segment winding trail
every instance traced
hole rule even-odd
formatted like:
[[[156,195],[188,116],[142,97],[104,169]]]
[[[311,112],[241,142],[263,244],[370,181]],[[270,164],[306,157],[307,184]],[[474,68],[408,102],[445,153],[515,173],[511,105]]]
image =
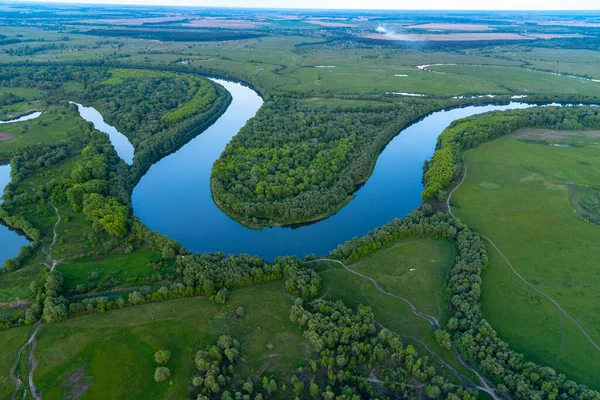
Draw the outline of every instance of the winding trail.
[[[484,239],[490,243],[498,253],[505,261],[512,271],[519,279],[533,290],[554,304],[558,309],[562,313],[574,323],[593,346],[600,352],[600,346],[594,342],[594,341],[580,323],[573,317],[554,299],[540,290],[524,278],[515,268],[509,260],[493,241],[483,234],[478,234]],[[464,155],[472,150],[468,150],[463,153],[463,166],[464,170],[462,179],[450,192],[446,201],[447,210],[451,216],[456,218],[452,211],[450,203],[451,203],[451,198],[454,193],[465,181],[467,174],[467,165],[464,160]]]
[[[372,278],[362,274],[350,268],[340,261],[338,260],[323,258],[314,260],[308,262],[310,263],[313,262],[333,262],[339,264],[349,272],[362,278],[371,281],[375,286],[377,290],[387,295],[398,299],[408,304],[412,311],[416,316],[429,322],[437,329],[440,329],[441,327],[437,318],[421,311],[414,306],[409,300],[405,298],[392,293],[388,292],[380,286],[379,282]]]
[[[61,221],[61,217],[57,208],[54,204],[50,203],[54,209],[57,217],[57,220],[53,228],[53,240],[46,250],[45,254],[47,261],[51,263],[51,265],[46,264],[50,271],[54,271],[55,267],[63,260],[59,260],[52,258],[52,251],[53,247],[57,240],[57,227]]]
[[[35,357],[36,338],[37,334],[43,325],[40,319],[38,322],[34,331],[31,335],[28,340],[19,350],[15,361],[9,372],[9,377],[15,384],[15,390],[10,400],[15,400],[20,389],[24,390],[24,398],[26,398],[26,390],[24,385],[20,378],[15,375],[15,371],[21,358],[22,353],[27,346],[30,346],[30,351],[27,364],[29,372],[28,377],[28,383],[31,396],[36,400],[41,400],[42,396],[41,392],[35,385],[33,377],[37,364]],[[63,260],[58,260],[52,257],[52,250],[57,240],[57,228],[61,221],[61,217],[57,208],[54,204],[50,203],[54,209],[56,214],[57,220],[53,227],[53,239],[51,244],[43,251],[48,263],[44,263],[52,272]]]
[[[422,341],[412,336],[404,335],[392,331],[385,327],[381,323],[377,322],[382,328],[387,330],[400,336],[400,337],[412,340],[423,346],[438,362],[449,370],[466,386],[472,389],[482,391],[487,393],[495,400],[502,400],[496,393],[496,391],[484,377],[480,375],[478,371],[470,365],[470,363],[464,359],[461,354],[451,341],[452,346],[459,360],[463,366],[477,377],[483,386],[478,385],[474,385],[468,382],[466,377],[453,367],[448,364],[436,353]]]
[[[21,358],[21,356],[26,347],[31,345],[31,349],[29,359],[29,365],[30,369],[29,378],[29,386],[32,397],[36,400],[41,400],[41,393],[34,384],[33,379],[33,374],[36,364],[34,355],[35,343],[35,339],[38,332],[42,325],[41,322],[38,322],[34,331],[26,343],[18,351],[16,359],[9,372],[9,377],[15,384],[15,389],[11,397],[11,400],[15,400],[20,390],[24,390],[23,398],[26,398],[26,391],[25,386],[19,377],[15,375],[15,371]]]
[[[403,301],[409,305],[412,311],[416,316],[429,322],[437,330],[442,329],[436,318],[419,310],[408,300],[402,297],[386,291],[380,286],[379,282],[372,278],[355,271],[347,266],[342,261],[325,258],[319,259],[308,261],[305,263],[324,262],[333,262],[340,265],[349,272],[373,283],[378,291],[388,296],[396,298]],[[451,340],[452,347],[458,359],[465,368],[473,373],[479,380],[482,386],[473,386],[473,388],[487,393],[495,400],[501,400],[496,391],[486,379],[478,372],[460,352]],[[412,337],[404,336],[422,344],[431,354],[435,354],[436,358],[445,366],[449,368],[454,373],[460,375],[458,371],[443,361],[440,357],[421,341]],[[391,332],[394,332],[381,325],[378,321],[377,323],[383,328]]]

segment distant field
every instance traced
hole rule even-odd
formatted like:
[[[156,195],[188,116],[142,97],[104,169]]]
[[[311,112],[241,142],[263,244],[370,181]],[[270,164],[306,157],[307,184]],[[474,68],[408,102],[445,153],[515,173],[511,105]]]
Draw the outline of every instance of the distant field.
[[[60,399],[73,396],[77,391],[84,391],[86,399],[124,398],[133,399],[180,399],[186,397],[191,378],[193,361],[197,351],[216,341],[220,335],[230,334],[240,341],[245,362],[238,365],[237,373],[242,377],[259,378],[252,373],[260,370],[281,378],[285,375],[289,379],[296,366],[303,365],[314,355],[309,344],[302,337],[301,328],[289,322],[290,303],[281,294],[281,281],[233,291],[226,305],[215,306],[207,298],[195,298],[148,304],[109,312],[76,317],[60,324],[44,326],[37,337],[36,357],[39,363],[34,379],[44,394],[44,399]],[[2,377],[8,376],[7,363],[14,360],[15,350],[25,342],[28,328],[24,327],[0,333],[5,350],[2,355]],[[173,358],[167,365],[172,371],[172,384],[154,383],[153,375],[156,365],[153,356],[158,349],[170,349]],[[0,381],[0,394],[12,393],[14,384],[6,378]],[[245,307],[245,317],[239,320],[232,317],[231,310],[238,306]],[[274,345],[270,351],[268,344]]]
[[[541,144],[529,144],[507,137],[469,152],[466,156],[468,171],[466,181],[453,195],[454,213],[471,228],[491,238],[525,278],[538,288],[555,299],[575,318],[581,323],[596,343],[600,343],[600,315],[598,308],[600,295],[596,288],[600,286],[600,273],[597,267],[600,260],[600,226],[580,219],[575,215],[569,188],[597,186],[600,179],[600,138],[575,131],[568,140],[568,132],[561,132],[559,142],[585,137],[588,147],[559,147]],[[491,263],[483,276],[482,305],[485,316],[511,347],[543,365],[553,366],[573,379],[599,389],[600,353],[585,338],[582,333],[547,300],[530,289],[512,273],[504,261],[492,248],[488,248]],[[545,139],[552,138],[547,131],[527,130],[517,133],[521,137]]]
[[[154,24],[170,22],[174,22],[181,21],[187,18],[183,16],[176,16],[174,17],[164,17],[142,18],[137,18],[115,19],[110,19],[94,20],[86,21],[92,23],[113,24],[122,25],[133,25]]]
[[[392,41],[482,41],[486,40],[490,41],[497,40],[508,40],[513,41],[526,40],[530,40],[532,39],[519,34],[511,33],[453,33],[451,34],[372,34],[364,36],[369,39]]]
[[[521,68],[488,66],[466,65],[447,65],[430,67],[430,69],[450,75],[458,75],[464,77],[468,77],[475,82],[484,82],[493,83],[507,90],[523,94],[533,93],[540,94],[574,94],[584,96],[596,96],[600,95],[600,83],[588,81],[536,71],[532,71]]]
[[[258,22],[247,20],[226,19],[214,18],[204,18],[202,19],[193,19],[188,23],[182,24],[183,26],[198,27],[230,28],[253,28],[260,27],[266,24],[262,22]]]
[[[306,20],[304,22],[325,27],[353,27],[353,25],[345,23],[337,22],[330,22],[318,20]]]
[[[405,26],[402,28],[409,29],[414,29],[437,30],[445,30],[468,31],[488,31],[496,29],[488,25],[482,24],[444,23],[428,23],[424,24],[412,25]]]

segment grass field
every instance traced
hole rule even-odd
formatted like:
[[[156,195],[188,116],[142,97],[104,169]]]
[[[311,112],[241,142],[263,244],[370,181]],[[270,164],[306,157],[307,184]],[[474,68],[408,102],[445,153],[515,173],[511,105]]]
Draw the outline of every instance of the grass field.
[[[443,323],[447,320],[447,311],[444,306],[443,287],[447,273],[455,256],[455,251],[451,241],[427,238],[397,240],[349,265],[351,269],[377,280],[386,291],[404,297],[414,304],[418,309],[435,317]],[[432,327],[430,323],[414,315],[408,305],[403,301],[385,294],[377,290],[372,282],[350,273],[337,264],[329,263],[326,268],[321,264],[320,273],[324,280],[325,298],[331,300],[341,299],[347,305],[354,308],[361,304],[372,307],[377,321],[387,328],[404,336],[404,341],[415,346],[421,356],[431,356],[421,344],[407,337],[418,338],[447,362],[462,373],[469,376],[457,359],[453,351],[441,349],[435,341]],[[457,379],[435,361],[436,369],[452,379]]]
[[[160,252],[150,249],[141,249],[129,255],[125,254],[112,253],[103,259],[86,259],[68,260],[61,264],[59,268],[63,275],[65,287],[68,290],[73,288],[79,284],[85,284],[90,282],[89,276],[94,271],[98,273],[98,282],[106,281],[113,278],[121,282],[125,282],[131,278],[147,278],[153,275],[158,274],[172,273],[174,269],[174,260],[169,260],[165,263],[169,265],[157,269],[151,268],[150,263],[159,263],[163,261]]]
[[[466,154],[468,173],[466,180],[453,196],[454,213],[472,228],[491,238],[508,258],[525,279],[560,303],[567,312],[580,322],[596,343],[600,342],[600,315],[598,307],[600,295],[596,289],[600,283],[600,272],[597,267],[600,257],[600,226],[577,218],[570,200],[568,186],[596,186],[600,179],[600,150],[597,146],[577,147],[558,147],[541,144],[524,143],[512,137],[506,137]],[[490,265],[483,277],[482,304],[485,315],[503,338],[515,349],[524,353],[526,357],[544,365],[554,366],[560,372],[595,389],[599,389],[600,354],[585,338],[582,333],[547,300],[531,290],[512,273],[507,265],[492,249],[490,253]],[[539,131],[540,139],[549,137],[547,131]],[[491,191],[489,184],[497,185]]]
[[[0,151],[15,150],[27,146],[48,143],[53,143],[70,136],[81,134],[81,129],[78,125],[78,118],[69,112],[63,115],[61,113],[65,109],[53,108],[47,110],[38,118],[24,122],[7,124],[3,124],[0,128],[0,131],[11,134],[15,137],[13,139],[0,142]],[[34,109],[37,107],[33,106],[28,109]]]
[[[472,82],[470,86],[480,83],[494,84],[499,91],[492,91],[491,93],[548,94],[575,94],[583,96],[596,96],[600,95],[600,83],[596,82],[587,81],[561,76],[553,75],[545,72],[535,71],[530,71],[525,69],[512,67],[482,66],[478,66],[457,65],[455,66],[441,66],[431,67],[432,70],[442,72],[441,76],[460,76]]]
[[[27,340],[29,336],[30,327],[24,327],[17,329],[12,329],[0,332],[0,336],[2,341],[2,350],[0,353],[0,397],[3,399],[10,399],[15,388],[14,383],[9,378],[9,371],[16,359],[16,356],[19,349]]]
[[[237,374],[242,377],[251,376],[256,380],[261,373],[287,380],[296,367],[304,364],[314,355],[309,344],[302,337],[300,328],[289,321],[290,304],[281,293],[281,281],[233,291],[226,305],[213,305],[207,298],[195,298],[148,304],[100,314],[81,316],[56,325],[45,325],[39,333],[36,354],[39,366],[35,374],[36,383],[44,393],[44,399],[68,398],[78,391],[86,390],[86,399],[124,398],[131,399],[180,399],[186,397],[196,352],[209,344],[214,344],[220,335],[227,334],[234,336],[240,341],[245,362],[238,365]],[[14,352],[26,339],[28,327],[0,332],[0,337],[6,350],[2,355],[2,377],[9,374],[4,370],[6,363],[14,360]],[[167,365],[171,370],[173,383],[155,383],[153,377],[155,366],[153,355],[158,349],[170,349],[173,358]],[[242,320],[232,317],[231,310],[238,305],[245,307],[245,316]],[[14,385],[5,378],[0,384],[0,393],[10,393]],[[274,346],[269,351],[267,344]]]

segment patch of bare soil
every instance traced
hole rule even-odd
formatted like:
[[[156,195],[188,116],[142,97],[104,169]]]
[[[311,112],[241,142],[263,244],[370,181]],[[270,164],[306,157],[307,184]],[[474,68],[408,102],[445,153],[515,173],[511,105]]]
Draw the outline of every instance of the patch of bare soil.
[[[203,19],[196,19],[186,24],[182,24],[183,26],[198,27],[204,27],[239,28],[255,28],[259,26],[266,24],[264,23],[246,20],[221,19],[209,18],[205,18]]]
[[[430,41],[434,42],[451,41],[480,41],[503,40],[519,41],[522,40],[532,40],[532,38],[513,33],[455,33],[451,34],[370,34],[363,37],[371,39],[393,41]]]
[[[353,27],[354,25],[338,22],[329,22],[318,20],[306,20],[305,22],[325,27]]]
[[[550,142],[556,142],[567,139],[574,139],[574,136],[593,139],[597,138],[600,139],[600,131],[596,130],[580,130],[576,131],[560,130],[540,129],[524,128],[526,129],[521,129],[514,133],[513,136],[518,139],[535,140],[544,140]]]
[[[554,34],[532,33],[527,33],[523,35],[525,36],[540,39],[545,39],[566,38],[581,38],[588,37],[580,34]]]
[[[91,384],[85,380],[85,372],[83,368],[79,368],[67,377],[61,386],[68,388],[70,397],[71,399],[76,400],[80,399],[87,391]]]
[[[137,26],[145,24],[155,24],[169,22],[173,22],[180,21],[186,19],[185,17],[181,16],[175,17],[163,17],[149,18],[111,19],[96,20],[88,21],[86,22],[99,23],[104,23],[124,25],[137,25]]]
[[[7,308],[15,308],[25,306],[29,304],[30,302],[29,300],[19,299],[21,300],[16,300],[8,302],[0,302],[0,307]]]
[[[470,31],[490,31],[496,29],[484,24],[464,24],[456,23],[458,24],[450,23],[429,23],[427,24],[420,24],[416,25],[404,26],[404,28],[409,29],[444,30]]]
[[[9,140],[14,138],[14,135],[7,133],[0,132],[0,141],[4,141]]]

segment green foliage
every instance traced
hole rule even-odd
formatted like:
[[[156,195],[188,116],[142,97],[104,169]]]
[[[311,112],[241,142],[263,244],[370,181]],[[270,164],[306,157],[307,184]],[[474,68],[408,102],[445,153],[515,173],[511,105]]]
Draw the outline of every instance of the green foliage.
[[[483,143],[514,132],[522,127],[531,127],[570,130],[575,129],[600,129],[600,111],[595,107],[546,107],[521,110],[488,113],[455,121],[438,137],[437,149],[430,161],[426,163],[426,171],[424,176],[425,188],[421,197],[426,201],[436,198],[441,199],[446,196],[446,191],[450,186],[454,178],[458,177],[462,170],[462,152],[467,149],[476,147]]]
[[[67,190],[66,194],[67,198],[75,212],[82,211],[84,195],[94,193],[102,195],[105,195],[109,192],[108,183],[106,180],[93,179],[95,180],[90,180],[82,184],[75,184]]]
[[[320,355],[316,368],[311,371],[313,375],[309,385],[310,396],[314,397],[320,393],[329,393],[333,396],[342,394],[349,395],[358,395],[362,398],[382,398],[375,388],[368,380],[374,376],[387,383],[391,391],[403,398],[412,398],[414,391],[407,383],[411,380],[426,382],[434,378],[444,389],[445,398],[454,393],[461,393],[463,399],[475,399],[473,394],[447,382],[436,374],[435,368],[428,365],[427,358],[419,358],[414,348],[410,346],[404,347],[401,338],[397,335],[384,330],[378,332],[375,322],[375,317],[370,307],[360,306],[356,312],[344,306],[342,302],[332,302],[317,300],[309,305],[293,305],[290,314],[290,320],[304,327],[304,336],[309,339]],[[319,373],[327,376],[327,387],[319,386],[316,382]],[[298,386],[300,392],[303,386]]]
[[[216,345],[207,346],[204,350],[199,351],[196,355],[195,362],[197,373],[194,377],[192,382],[199,395],[208,396],[205,398],[211,398],[221,393],[231,380],[233,373],[233,366],[239,357],[240,353],[240,346],[239,342],[229,336],[220,336]]]
[[[213,303],[218,304],[224,304],[227,300],[229,292],[226,288],[223,288],[218,291],[215,296],[211,296]]]
[[[163,116],[161,119],[166,123],[170,125],[175,124],[200,113],[206,112],[210,108],[217,98],[217,93],[214,86],[207,81],[196,78],[190,75],[184,77],[190,87],[189,92],[195,92],[195,93],[191,100],[175,110],[171,111]]]
[[[154,374],[154,380],[157,382],[163,382],[169,379],[171,375],[170,370],[169,368],[165,367],[157,367]]]
[[[62,321],[67,318],[68,301],[62,296],[63,284],[62,274],[59,271],[55,270],[46,274],[44,286],[45,294],[45,298],[43,301],[43,307],[42,320],[46,323],[53,323]]]
[[[452,347],[451,343],[450,334],[447,332],[443,330],[436,330],[435,333],[435,337],[437,342],[440,346],[441,347],[445,349],[451,349]]]
[[[262,258],[245,255],[225,257],[224,253],[207,253],[209,254],[181,256],[177,260],[177,272],[186,286],[195,288],[200,292],[211,296],[217,294],[220,289],[240,287],[262,282],[277,280],[282,278],[282,272],[279,265],[266,263]]]
[[[171,358],[171,352],[168,350],[160,350],[155,353],[154,358],[156,362],[163,365],[168,363]]]
[[[314,109],[296,100],[267,101],[260,110],[232,140],[214,165],[211,178],[211,186],[215,200],[220,207],[233,216],[249,224],[272,225],[297,223],[325,217],[348,201],[359,184],[369,177],[378,155],[391,138],[409,121],[432,109],[430,104],[410,103],[386,104],[353,108]]]
[[[122,205],[115,197],[105,197],[96,193],[85,194],[83,200],[83,211],[87,218],[92,221],[95,225],[110,235],[119,238],[124,237],[128,231],[128,227],[129,207]]]
[[[283,272],[286,291],[298,294],[305,300],[311,299],[317,296],[321,288],[322,279],[320,275],[311,269],[310,265],[306,264],[303,264],[301,260],[295,257],[278,257],[275,261],[280,267]]]

